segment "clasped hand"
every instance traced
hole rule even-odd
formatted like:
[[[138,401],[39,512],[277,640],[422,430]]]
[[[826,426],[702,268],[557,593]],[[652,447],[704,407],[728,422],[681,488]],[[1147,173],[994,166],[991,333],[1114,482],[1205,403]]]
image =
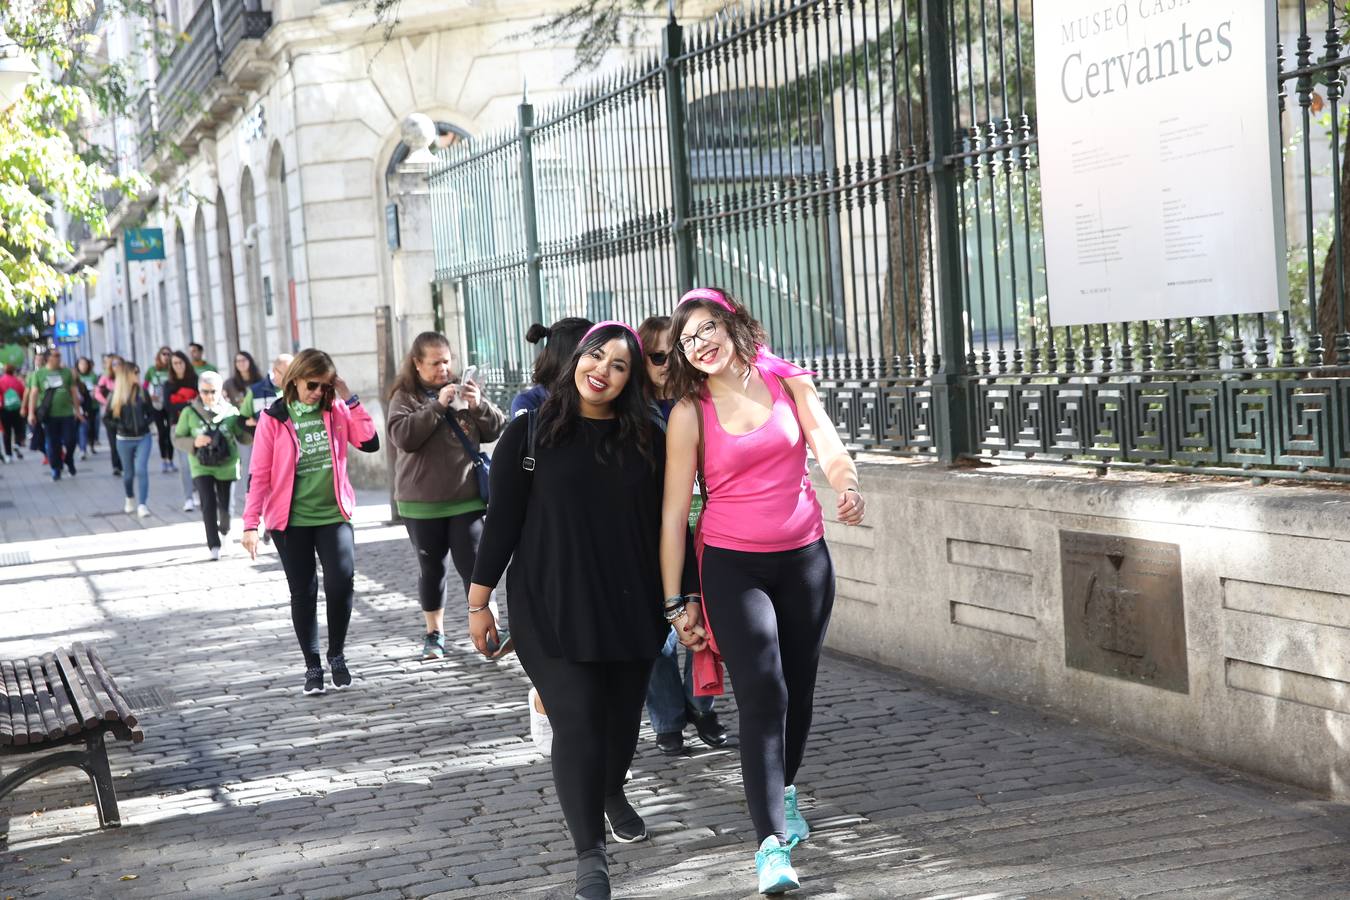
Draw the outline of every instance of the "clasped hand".
[[[671,623],[676,631],[677,638],[681,644],[687,648],[696,652],[704,650],[708,645],[708,634],[703,625],[700,605],[695,602],[687,602],[684,608],[684,614],[676,619]]]

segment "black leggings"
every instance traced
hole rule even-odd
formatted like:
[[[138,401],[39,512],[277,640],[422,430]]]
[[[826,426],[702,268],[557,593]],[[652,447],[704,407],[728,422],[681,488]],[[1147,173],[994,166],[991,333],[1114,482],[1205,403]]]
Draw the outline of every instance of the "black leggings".
[[[197,476],[193,482],[201,502],[200,508],[205,529],[208,547],[212,549],[221,547],[221,536],[228,534],[230,527],[230,514],[231,492],[235,482],[226,480],[219,480],[212,476]]]
[[[318,581],[316,570],[316,554],[322,566],[329,638],[328,659],[343,654],[346,636],[353,606],[354,544],[352,526],[346,522],[317,526],[290,525],[286,530],[271,530],[271,537],[277,549],[290,590],[293,625],[308,667],[320,664],[317,615]]]
[[[555,790],[577,853],[605,847],[604,799],[622,792],[625,775],[634,756],[652,661],[576,662],[545,656],[531,639],[522,641],[518,634],[516,646],[519,659],[547,709],[553,733],[551,756]]]
[[[419,586],[419,599],[424,612],[443,610],[448,584],[448,564],[452,562],[467,594],[483,529],[484,512],[480,510],[455,516],[431,519],[404,518],[404,522],[412,544],[416,550],[420,569]]]
[[[174,460],[174,450],[171,433],[171,425],[168,410],[155,410],[153,420],[157,431],[159,451],[162,461],[170,462]]]
[[[4,428],[3,446],[5,456],[13,456],[13,447],[18,446],[22,451],[26,421],[19,410],[0,410],[0,421]]]
[[[784,787],[793,784],[802,761],[812,718],[813,695],[819,660],[834,600],[834,569],[824,538],[798,550],[764,553],[744,552],[705,547],[700,573],[706,613],[732,681],[739,710],[739,733],[744,789],[759,843],[772,834],[785,839]]]

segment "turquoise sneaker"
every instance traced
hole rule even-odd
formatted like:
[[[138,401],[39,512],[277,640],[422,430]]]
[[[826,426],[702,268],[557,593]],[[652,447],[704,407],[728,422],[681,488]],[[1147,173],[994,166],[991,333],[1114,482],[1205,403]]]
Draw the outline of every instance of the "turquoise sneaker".
[[[758,875],[758,885],[760,894],[778,894],[799,888],[799,879],[790,862],[790,852],[796,843],[795,839],[784,845],[776,835],[771,835],[764,840],[756,854],[756,864]]]
[[[785,789],[785,804],[786,832],[790,841],[794,843],[804,840],[809,837],[810,831],[809,825],[799,811],[797,801],[797,793],[795,785],[788,785]]]

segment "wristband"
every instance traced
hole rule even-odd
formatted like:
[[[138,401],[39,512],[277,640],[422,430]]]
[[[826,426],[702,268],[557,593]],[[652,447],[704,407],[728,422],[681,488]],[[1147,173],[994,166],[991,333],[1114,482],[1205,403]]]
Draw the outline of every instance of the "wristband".
[[[485,605],[477,607],[468,607],[468,613],[471,614],[481,612],[489,609],[489,605],[485,603]]]
[[[359,394],[354,393],[344,401],[350,409],[360,402]]]
[[[859,489],[855,487],[849,487],[844,490],[844,492],[852,492],[861,496],[861,493]]]
[[[685,602],[685,597],[681,595],[673,595],[665,598],[664,605],[666,609],[669,609],[678,606],[682,606]]]
[[[672,608],[667,608],[664,615],[665,620],[669,623],[673,623],[682,617],[686,615],[686,610],[684,605],[680,605]]]

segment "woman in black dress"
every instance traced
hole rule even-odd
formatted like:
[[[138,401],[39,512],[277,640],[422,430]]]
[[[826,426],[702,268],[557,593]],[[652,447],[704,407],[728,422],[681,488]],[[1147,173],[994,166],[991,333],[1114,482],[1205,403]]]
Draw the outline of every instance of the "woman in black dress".
[[[669,629],[663,614],[658,550],[665,450],[661,431],[645,401],[645,372],[641,342],[628,325],[602,321],[585,335],[539,411],[516,418],[502,435],[493,457],[490,504],[468,598],[469,633],[478,651],[491,656],[499,637],[487,600],[510,560],[507,597],[514,644],[524,669],[541,694],[553,724],[552,766],[558,798],[578,855],[576,897],[591,900],[610,897],[604,830],[606,819],[617,841],[645,839],[645,825],[623,795],[624,776],[634,754],[650,670]]]

